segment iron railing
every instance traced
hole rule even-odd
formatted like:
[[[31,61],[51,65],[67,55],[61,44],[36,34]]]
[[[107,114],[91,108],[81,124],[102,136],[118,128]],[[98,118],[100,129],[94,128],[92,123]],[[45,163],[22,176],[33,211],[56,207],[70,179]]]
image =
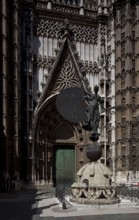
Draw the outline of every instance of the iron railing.
[[[118,196],[122,199],[127,199],[131,201],[132,202],[138,202],[139,200],[139,187],[130,186],[120,185],[116,187],[116,192],[117,196]]]

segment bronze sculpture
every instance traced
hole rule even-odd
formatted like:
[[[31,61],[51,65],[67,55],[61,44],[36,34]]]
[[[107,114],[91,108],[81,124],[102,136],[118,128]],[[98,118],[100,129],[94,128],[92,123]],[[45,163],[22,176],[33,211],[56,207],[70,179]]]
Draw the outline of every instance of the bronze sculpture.
[[[86,99],[88,103],[87,116],[88,120],[87,122],[83,124],[83,129],[91,131],[92,134],[98,134],[98,130],[100,118],[99,104],[104,110],[103,101],[100,95],[98,95],[99,88],[96,84],[94,88],[94,93],[90,92],[85,92],[86,96],[85,94],[85,99]]]

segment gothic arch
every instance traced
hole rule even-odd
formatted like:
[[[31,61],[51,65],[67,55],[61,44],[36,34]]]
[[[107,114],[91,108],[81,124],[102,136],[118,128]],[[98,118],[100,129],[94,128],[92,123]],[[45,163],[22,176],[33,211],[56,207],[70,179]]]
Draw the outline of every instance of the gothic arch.
[[[56,100],[57,94],[46,99],[42,104],[38,110],[35,115],[34,124],[34,171],[36,183],[41,184],[39,183],[46,184],[54,184],[54,178],[53,169],[54,163],[55,157],[54,159],[55,152],[57,147],[61,146],[69,148],[72,146],[72,148],[75,152],[75,156],[74,160],[76,161],[75,174],[81,162],[85,161],[84,160],[83,151],[84,150],[80,151],[80,147],[82,146],[82,150],[86,144],[87,136],[86,132],[82,129],[82,125],[77,123],[75,124],[67,121],[61,116],[57,110],[56,105]],[[82,155],[82,161],[80,157],[81,157]]]
[[[76,138],[75,129],[68,123],[64,121],[59,124],[58,125],[55,129],[53,135],[53,140],[57,143],[65,142],[68,143],[75,143],[77,142]]]

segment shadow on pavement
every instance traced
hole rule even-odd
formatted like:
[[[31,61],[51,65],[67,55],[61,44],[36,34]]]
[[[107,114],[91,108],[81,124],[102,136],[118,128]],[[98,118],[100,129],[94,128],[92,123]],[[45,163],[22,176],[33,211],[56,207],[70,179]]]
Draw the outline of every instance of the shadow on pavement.
[[[20,192],[6,193],[0,193],[0,220],[31,220],[35,218],[33,217],[38,215],[38,218],[35,219],[40,219],[39,216],[39,214],[41,214],[43,209],[47,209],[58,204],[54,204],[56,203],[50,205],[39,208],[38,207],[38,202],[42,199],[38,199],[38,195],[42,195],[36,192],[38,191],[35,189],[30,189],[28,190],[21,190]],[[47,193],[42,193],[45,197],[46,198],[51,196],[51,193],[45,192]]]

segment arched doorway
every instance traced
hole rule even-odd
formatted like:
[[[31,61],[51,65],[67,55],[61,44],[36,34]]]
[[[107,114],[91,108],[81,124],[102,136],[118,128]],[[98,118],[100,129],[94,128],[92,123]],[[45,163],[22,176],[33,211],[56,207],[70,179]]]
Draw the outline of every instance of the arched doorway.
[[[71,123],[67,121],[61,116],[57,110],[56,105],[56,95],[48,98],[42,105],[36,114],[35,118],[34,135],[34,182],[37,184],[46,184],[54,186],[59,183],[62,184],[71,185],[74,181],[75,175],[77,171],[83,164],[86,159],[85,154],[85,148],[87,143],[88,137],[87,133],[82,129],[82,125],[80,124]],[[59,178],[59,172],[63,176]],[[65,169],[61,171],[62,167]]]

